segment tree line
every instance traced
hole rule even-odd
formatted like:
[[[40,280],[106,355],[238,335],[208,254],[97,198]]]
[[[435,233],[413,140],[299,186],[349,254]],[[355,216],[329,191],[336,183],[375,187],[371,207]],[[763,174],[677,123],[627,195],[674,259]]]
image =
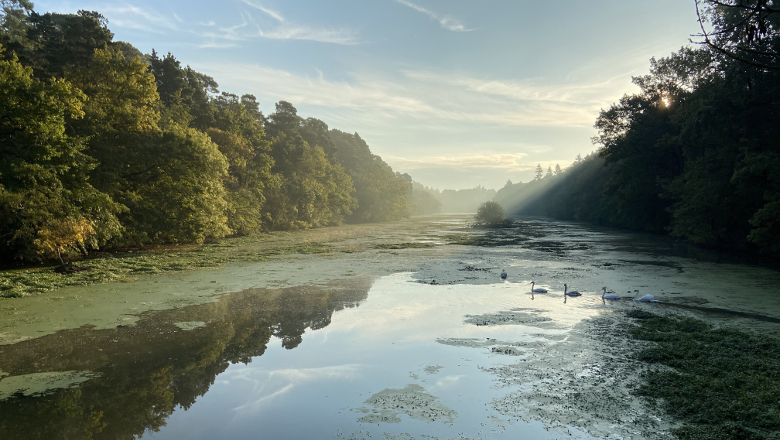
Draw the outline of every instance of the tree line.
[[[281,100],[267,117],[261,112],[255,96],[221,91],[215,79],[185,66],[171,54],[144,54],[128,43],[114,40],[106,19],[97,12],[81,11],[75,14],[37,13],[28,0],[0,0],[0,257],[0,262],[43,260],[96,249],[178,242],[197,242],[226,236],[361,222],[396,220],[408,216],[412,181],[396,174],[358,135],[331,129],[322,120],[300,117],[292,104]]]
[[[701,18],[712,25],[713,30],[702,34],[702,44],[686,47],[666,58],[650,60],[650,74],[632,78],[640,92],[625,96],[600,114],[595,124],[599,134],[592,141],[599,146],[596,152],[578,160],[565,170],[543,173],[540,166],[534,181],[521,184],[508,183],[494,198],[512,213],[536,214],[678,236],[704,246],[776,255],[780,254],[780,70],[776,67],[780,46],[780,11],[775,2],[743,0],[739,2],[702,2]],[[759,16],[761,27],[756,27],[756,10],[764,11]]]

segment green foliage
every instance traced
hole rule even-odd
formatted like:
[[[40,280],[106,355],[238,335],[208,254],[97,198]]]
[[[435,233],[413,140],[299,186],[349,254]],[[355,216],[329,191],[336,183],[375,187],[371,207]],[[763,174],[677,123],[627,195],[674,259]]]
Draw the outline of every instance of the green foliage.
[[[0,0],[0,27],[0,44],[14,52],[19,49],[26,50],[30,50],[31,44],[27,37],[27,32],[29,28],[28,17],[33,7],[32,3],[27,0]]]
[[[84,154],[85,145],[82,140],[66,135],[66,119],[82,118],[84,95],[67,81],[59,79],[43,81],[33,78],[32,69],[21,66],[14,55],[0,61],[0,135],[0,202],[0,248],[5,259],[12,257],[35,259],[37,254],[34,242],[43,228],[51,228],[51,223],[70,218],[84,219],[107,231],[103,238],[119,231],[119,226],[115,215],[121,209],[89,184],[88,174],[95,166],[93,159]]]
[[[357,223],[391,221],[409,217],[409,209],[407,195],[411,187],[409,182],[395,174],[390,167],[378,156],[372,154],[368,145],[357,133],[353,134],[345,133],[334,129],[329,132],[336,149],[335,156],[337,161],[352,179],[356,192],[357,206],[347,218],[349,222]]]
[[[293,229],[341,224],[358,204],[353,195],[354,189],[351,177],[346,173],[341,165],[329,162],[323,149],[316,145],[312,146],[304,140],[302,133],[306,132],[294,106],[288,102],[280,101],[276,106],[276,112],[270,115],[266,124],[267,133],[272,136],[270,154],[274,161],[272,171],[280,179],[280,186],[269,189],[266,193],[267,202],[264,211],[269,229]]]
[[[192,128],[172,126],[163,131],[152,133],[134,146],[131,166],[126,169],[126,178],[116,192],[116,199],[129,208],[129,213],[122,217],[128,228],[128,240],[132,243],[189,242],[200,242],[211,237],[222,237],[230,233],[226,212],[228,207],[223,182],[227,175],[228,163],[208,135]]]
[[[164,58],[160,59],[154,49],[149,57],[149,70],[153,74],[157,84],[157,90],[163,103],[168,107],[178,107],[186,113],[181,115],[192,127],[204,130],[211,126],[213,116],[210,96],[217,94],[218,85],[213,78],[195,71],[188,66],[182,69],[180,62],[169,52]]]
[[[85,108],[85,119],[75,126],[77,131],[90,138],[88,151],[99,163],[92,176],[96,186],[129,209],[121,218],[127,229],[126,240],[132,243],[143,243],[173,241],[202,241],[208,237],[220,237],[229,233],[226,215],[227,205],[223,182],[227,175],[227,162],[216,146],[206,134],[194,129],[173,124],[160,128],[159,98],[154,77],[139,57],[129,60],[117,49],[97,49],[89,65],[70,74],[90,98]]]
[[[492,201],[487,201],[480,205],[474,218],[477,225],[494,226],[502,225],[508,222],[504,209],[499,203]]]
[[[62,264],[65,264],[63,257],[69,250],[86,252],[87,244],[91,244],[94,248],[97,246],[93,238],[96,233],[94,226],[90,221],[84,218],[66,218],[61,220],[51,220],[44,226],[38,230],[37,237],[33,242],[36,247],[39,254],[51,257],[56,256]]]
[[[245,235],[260,231],[263,226],[262,206],[265,201],[265,190],[280,187],[279,178],[272,174],[271,169],[274,162],[270,155],[270,145],[266,139],[259,113],[252,95],[243,95],[240,100],[236,95],[224,93],[212,101],[214,119],[213,126],[206,131],[229,163],[228,173],[224,181],[228,206],[228,226],[233,234]]]
[[[675,433],[679,439],[773,439],[780,428],[780,413],[777,409],[777,396],[780,390],[780,342],[770,337],[755,335],[729,329],[714,329],[704,322],[687,317],[661,316],[635,309],[627,315],[638,320],[640,325],[630,331],[634,338],[651,342],[655,344],[638,352],[636,358],[647,363],[661,365],[668,368],[651,370],[644,378],[644,382],[637,391],[639,395],[654,399],[667,413],[684,423]]]
[[[30,40],[31,46],[19,47],[19,56],[23,63],[34,68],[38,77],[43,78],[54,76],[60,78],[65,76],[67,70],[88,65],[92,60],[95,49],[107,49],[114,35],[107,29],[107,20],[99,13],[92,11],[78,11],[78,14],[69,14],[47,13],[42,15],[35,12],[31,12],[28,19],[29,29],[26,36]]]

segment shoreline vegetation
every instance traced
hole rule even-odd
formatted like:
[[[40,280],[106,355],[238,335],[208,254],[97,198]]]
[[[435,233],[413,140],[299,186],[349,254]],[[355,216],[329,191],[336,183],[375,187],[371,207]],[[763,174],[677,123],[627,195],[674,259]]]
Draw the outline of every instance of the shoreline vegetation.
[[[374,229],[392,227],[403,228],[416,219],[390,223],[368,223],[292,231],[280,231],[240,237],[228,237],[210,240],[203,244],[162,245],[134,248],[113,252],[94,252],[73,261],[81,270],[65,274],[58,272],[56,264],[36,265],[11,269],[0,269],[0,299],[20,298],[44,293],[71,286],[83,286],[114,282],[132,282],[143,276],[216,269],[231,263],[267,262],[272,257],[297,254],[304,255],[340,252],[353,253],[356,249],[342,247],[337,244],[345,239],[369,235]],[[388,250],[432,248],[435,244],[427,242],[406,242],[398,243],[393,241],[365,244],[364,249]],[[457,239],[458,234],[449,234],[447,244],[467,244]]]
[[[82,286],[112,282],[127,282],[136,280],[139,276],[221,268],[224,264],[243,262],[263,262],[274,256],[296,254],[315,254],[333,252],[333,247],[321,242],[285,243],[263,249],[250,249],[246,245],[261,244],[274,236],[257,236],[226,238],[200,245],[192,244],[179,247],[175,246],[162,246],[155,248],[134,250],[129,252],[101,253],[75,262],[81,270],[66,274],[59,273],[55,265],[6,270],[0,271],[0,298],[18,298],[52,291],[69,286]]]

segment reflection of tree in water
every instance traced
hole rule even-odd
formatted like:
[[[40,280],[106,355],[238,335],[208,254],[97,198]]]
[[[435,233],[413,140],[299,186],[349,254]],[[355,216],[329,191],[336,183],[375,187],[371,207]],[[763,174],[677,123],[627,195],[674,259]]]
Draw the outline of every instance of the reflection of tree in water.
[[[222,297],[218,302],[147,314],[133,327],[104,330],[85,328],[70,330],[0,348],[0,369],[13,376],[50,371],[91,371],[101,374],[100,378],[88,380],[77,389],[60,389],[42,396],[25,396],[18,394],[0,402],[0,439],[131,439],[148,430],[158,431],[176,407],[190,408],[198,397],[205,394],[217,376],[233,363],[247,363],[264,353],[272,335],[280,338],[284,347],[290,349],[298,346],[306,329],[320,329],[329,325],[334,312],[349,307],[366,298],[372,282],[369,278],[359,278],[333,284],[326,289],[308,286],[274,290],[252,289]],[[205,322],[206,326],[190,331],[181,331],[174,322]]]
[[[330,324],[333,312],[344,308],[353,306],[352,302],[345,304],[343,297],[331,295],[317,295],[312,293],[317,291],[317,287],[304,287],[279,298],[279,304],[278,323],[271,327],[272,334],[282,340],[282,345],[287,349],[292,349],[298,346],[302,341],[302,336],[306,328],[314,330],[325,328]]]

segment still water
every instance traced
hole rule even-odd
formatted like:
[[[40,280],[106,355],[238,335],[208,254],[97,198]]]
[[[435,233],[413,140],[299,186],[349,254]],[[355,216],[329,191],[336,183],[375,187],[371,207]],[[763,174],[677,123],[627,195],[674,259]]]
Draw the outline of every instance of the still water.
[[[521,228],[497,232],[456,231],[462,238],[456,241],[450,226],[404,240],[434,243],[432,248],[363,251],[336,257],[310,256],[276,268],[330,274],[317,282],[247,288],[218,296],[212,302],[141,314],[134,323],[113,328],[79,327],[0,347],[0,439],[133,439],[296,439],[609,438],[662,438],[670,422],[650,412],[628,392],[637,366],[621,360],[631,345],[612,336],[627,324],[614,313],[636,307],[693,315],[720,324],[777,333],[780,312],[767,287],[780,281],[777,272],[749,266],[681,257],[673,242],[651,237],[534,219]],[[599,297],[603,285],[627,297],[632,290],[655,294],[661,303],[640,304],[630,300],[607,302]],[[262,265],[245,265],[212,272],[209,276],[234,278],[264,270]],[[580,298],[563,298],[563,282],[585,293]],[[334,277],[322,265],[349,272],[349,276]],[[531,296],[529,282],[550,291]],[[407,270],[370,270],[376,264]],[[497,277],[503,268],[510,274],[506,282]],[[612,414],[599,414],[605,404]]]

